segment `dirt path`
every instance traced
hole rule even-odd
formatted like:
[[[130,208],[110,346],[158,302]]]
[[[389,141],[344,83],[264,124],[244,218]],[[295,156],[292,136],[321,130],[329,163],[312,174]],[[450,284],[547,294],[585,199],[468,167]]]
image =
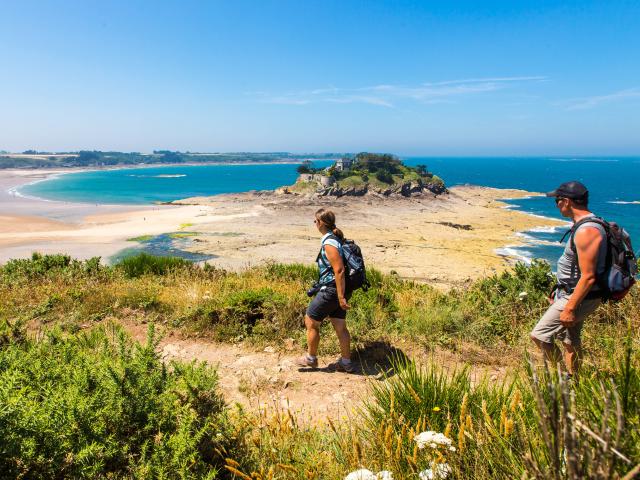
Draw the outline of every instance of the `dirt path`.
[[[419,362],[435,361],[445,369],[453,369],[461,365],[464,359],[461,355],[445,351],[427,353],[415,346],[403,344],[401,349],[382,342],[370,345],[357,354],[358,373],[352,374],[337,372],[327,366],[336,359],[332,357],[319,357],[319,369],[305,369],[297,367],[294,363],[295,358],[301,354],[300,347],[289,344],[281,352],[270,346],[261,351],[234,344],[219,343],[199,338],[185,338],[175,331],[167,331],[159,346],[161,355],[164,360],[204,361],[217,369],[220,379],[220,386],[227,404],[238,404],[253,412],[259,409],[276,410],[289,410],[302,420],[323,421],[327,418],[336,419],[353,414],[367,395],[369,382],[385,381],[385,374],[393,376],[388,360],[389,354],[405,355]],[[472,380],[487,374],[493,381],[505,377],[509,365],[489,365],[475,357],[479,362],[472,367]],[[137,341],[145,341],[147,326],[138,324],[125,326]]]

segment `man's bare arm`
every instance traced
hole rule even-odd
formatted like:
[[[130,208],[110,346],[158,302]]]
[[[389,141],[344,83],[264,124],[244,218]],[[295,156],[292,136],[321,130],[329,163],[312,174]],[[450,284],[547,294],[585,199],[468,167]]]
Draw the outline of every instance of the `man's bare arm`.
[[[596,282],[597,265],[600,246],[603,240],[600,231],[594,227],[585,226],[577,231],[573,238],[576,248],[581,276],[575,288],[566,305],[565,310],[574,311],[582,302]]]

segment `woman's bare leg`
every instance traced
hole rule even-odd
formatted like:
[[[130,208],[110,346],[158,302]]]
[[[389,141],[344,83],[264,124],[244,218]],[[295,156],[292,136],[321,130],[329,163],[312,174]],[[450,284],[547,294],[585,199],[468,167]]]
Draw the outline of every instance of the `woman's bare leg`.
[[[307,339],[308,354],[315,357],[317,355],[320,338],[320,328],[321,322],[318,322],[312,319],[308,316],[305,316],[305,325],[306,329]]]
[[[338,318],[329,318],[337,334],[340,346],[341,354],[342,358],[346,360],[350,358],[350,334],[346,325],[346,320]]]

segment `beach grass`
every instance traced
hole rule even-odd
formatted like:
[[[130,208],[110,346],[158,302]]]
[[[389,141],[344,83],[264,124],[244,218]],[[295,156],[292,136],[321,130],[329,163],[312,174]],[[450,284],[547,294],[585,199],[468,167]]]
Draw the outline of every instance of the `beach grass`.
[[[223,270],[208,266],[198,268],[182,258],[156,257],[144,253],[126,258],[113,267],[101,266],[98,260],[79,262],[65,256],[36,256],[31,260],[10,261],[0,269],[0,294],[4,300],[1,313],[9,318],[22,318],[44,324],[85,324],[87,318],[98,320],[104,318],[126,319],[132,317],[145,322],[160,322],[223,341],[243,341],[257,344],[280,344],[284,338],[292,338],[302,346],[305,336],[302,321],[309,298],[304,294],[318,274],[312,265],[269,264],[237,272]],[[427,350],[439,347],[465,353],[470,345],[480,354],[473,359],[500,363],[518,357],[529,344],[528,333],[548,305],[546,297],[552,282],[549,265],[536,261],[531,267],[519,264],[512,270],[476,281],[467,288],[443,292],[424,284],[402,280],[394,275],[385,275],[374,269],[368,271],[372,287],[367,291],[356,291],[350,301],[349,325],[356,349],[377,341],[403,341],[410,338],[411,343]],[[629,319],[638,327],[639,296],[634,290],[625,302],[603,305],[590,319],[589,328],[585,328],[585,345],[588,353],[613,350]],[[337,354],[337,346],[330,342],[321,342],[323,354]],[[331,326],[323,325],[329,335]]]

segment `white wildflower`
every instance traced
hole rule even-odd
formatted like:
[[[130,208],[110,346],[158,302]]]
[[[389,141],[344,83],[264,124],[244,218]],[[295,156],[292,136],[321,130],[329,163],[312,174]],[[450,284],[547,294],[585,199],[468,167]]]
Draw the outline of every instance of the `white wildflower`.
[[[452,440],[441,433],[433,431],[425,431],[427,432],[422,432],[414,437],[414,440],[417,444],[418,448],[423,449],[427,445],[434,449],[439,446],[443,446],[452,447]]]
[[[427,469],[419,473],[420,480],[432,480],[445,479],[451,473],[451,469],[448,464],[444,463],[445,464],[437,464],[434,469]]]
[[[384,470],[377,473],[376,478],[379,480],[393,480],[393,477],[392,472]]]
[[[360,469],[350,473],[346,476],[344,480],[377,480],[377,476],[374,473],[367,469]]]
[[[528,296],[528,294],[525,290],[518,295],[519,300],[522,301]]]

